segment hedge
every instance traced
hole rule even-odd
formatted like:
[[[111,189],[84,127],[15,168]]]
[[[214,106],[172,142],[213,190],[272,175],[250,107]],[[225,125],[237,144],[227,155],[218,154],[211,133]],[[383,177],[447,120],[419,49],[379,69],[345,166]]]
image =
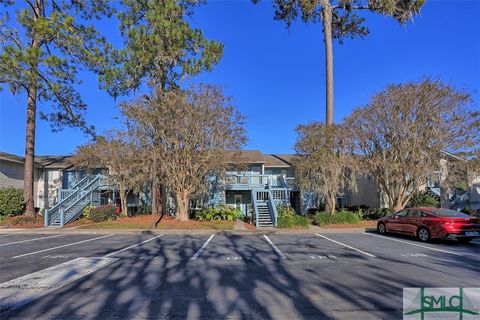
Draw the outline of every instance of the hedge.
[[[0,188],[0,216],[10,216],[15,215],[22,214],[24,210],[23,192],[22,189],[19,189],[11,187],[9,188]]]

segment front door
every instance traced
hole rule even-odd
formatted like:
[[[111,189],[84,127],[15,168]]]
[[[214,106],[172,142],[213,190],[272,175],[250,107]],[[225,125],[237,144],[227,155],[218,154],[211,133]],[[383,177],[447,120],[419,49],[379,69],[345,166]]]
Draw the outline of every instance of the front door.
[[[243,212],[242,207],[242,194],[235,194],[234,196],[235,208],[239,210],[242,210]]]

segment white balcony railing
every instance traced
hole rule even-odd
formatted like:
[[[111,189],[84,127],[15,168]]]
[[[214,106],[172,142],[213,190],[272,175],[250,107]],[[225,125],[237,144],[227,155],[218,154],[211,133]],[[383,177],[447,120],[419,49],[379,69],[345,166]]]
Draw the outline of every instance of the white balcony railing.
[[[284,175],[278,174],[262,174],[254,172],[248,172],[226,172],[226,182],[227,188],[236,189],[244,189],[267,188],[293,188],[294,184],[294,178],[288,178]]]

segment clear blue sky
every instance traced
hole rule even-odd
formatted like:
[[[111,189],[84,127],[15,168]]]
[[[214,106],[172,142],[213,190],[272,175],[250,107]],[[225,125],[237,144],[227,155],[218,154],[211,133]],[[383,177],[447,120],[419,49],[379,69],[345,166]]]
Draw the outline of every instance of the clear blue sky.
[[[225,46],[223,58],[213,71],[199,76],[193,80],[219,84],[233,97],[240,111],[247,116],[248,149],[259,149],[267,153],[290,153],[297,137],[294,130],[297,125],[315,120],[323,121],[325,100],[324,51],[320,25],[307,25],[297,22],[289,32],[283,23],[274,21],[271,3],[267,1],[255,6],[246,1],[212,1],[196,10],[195,24],[202,28],[207,37],[223,42]],[[339,121],[355,107],[366,103],[371,95],[380,90],[387,84],[415,80],[427,75],[435,76],[468,90],[476,100],[471,109],[479,109],[480,92],[480,1],[451,1],[429,0],[418,18],[404,27],[391,19],[377,15],[366,14],[367,22],[371,32],[366,39],[347,40],[344,45],[336,44],[334,48],[335,70],[335,120]],[[24,153],[26,96],[13,96],[5,90],[0,93],[0,150],[21,155]],[[94,75],[84,74],[84,84],[78,88],[88,105],[87,119],[100,133],[119,124],[117,104],[122,100],[115,101],[99,89]],[[36,155],[73,153],[77,145],[90,141],[79,130],[66,128],[63,132],[52,133],[47,122],[38,120],[36,138]],[[116,43],[119,34],[112,24],[100,23],[101,30]],[[39,106],[44,110],[49,106]]]

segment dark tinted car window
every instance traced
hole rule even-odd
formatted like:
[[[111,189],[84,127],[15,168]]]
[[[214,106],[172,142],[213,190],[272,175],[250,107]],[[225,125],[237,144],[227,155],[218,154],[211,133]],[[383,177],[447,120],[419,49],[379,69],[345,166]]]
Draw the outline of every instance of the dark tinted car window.
[[[463,213],[448,209],[436,209],[433,211],[437,216],[444,217],[452,217],[467,218],[470,216]]]
[[[420,217],[421,215],[422,214],[418,211],[413,210],[409,210],[408,216],[411,217]]]
[[[407,210],[404,210],[397,212],[395,215],[402,217],[408,216],[407,215],[408,211]]]

